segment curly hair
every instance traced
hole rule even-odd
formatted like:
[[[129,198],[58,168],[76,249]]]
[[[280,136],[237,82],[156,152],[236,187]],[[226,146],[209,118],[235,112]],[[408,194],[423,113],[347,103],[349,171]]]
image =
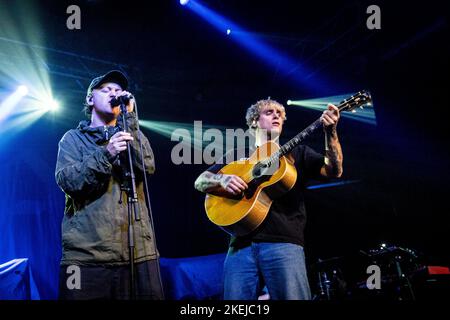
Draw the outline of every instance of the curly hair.
[[[284,106],[278,102],[274,100],[270,99],[270,97],[267,99],[259,100],[248,108],[246,114],[246,122],[250,129],[256,129],[256,123],[259,119],[260,114],[262,110],[263,110],[271,105],[275,105],[277,107],[281,110],[281,117],[285,122],[286,120],[286,114]]]

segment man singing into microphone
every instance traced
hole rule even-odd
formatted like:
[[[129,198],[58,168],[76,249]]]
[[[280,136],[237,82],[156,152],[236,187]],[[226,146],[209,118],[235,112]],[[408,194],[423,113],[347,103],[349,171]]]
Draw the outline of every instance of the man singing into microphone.
[[[128,224],[128,198],[124,187],[127,183],[125,172],[128,160],[127,146],[130,146],[136,182],[137,201],[136,205],[140,218],[134,221],[134,290],[137,299],[163,299],[163,294],[157,257],[158,253],[154,241],[154,231],[151,224],[145,199],[143,181],[145,173],[152,174],[155,169],[153,153],[148,139],[138,130],[134,107],[135,101],[127,90],[128,81],[125,75],[119,71],[114,70],[92,80],[87,91],[85,111],[90,120],[81,121],[76,129],[68,130],[60,141],[55,175],[58,186],[63,190],[66,196],[64,217],[62,223],[62,254],[60,276],[60,299],[128,299],[133,296],[130,291],[130,266]],[[125,101],[127,112],[123,114],[119,105],[115,101]],[[129,131],[123,132],[125,120]],[[142,156],[146,165],[142,168]],[[142,142],[142,155],[140,148]]]

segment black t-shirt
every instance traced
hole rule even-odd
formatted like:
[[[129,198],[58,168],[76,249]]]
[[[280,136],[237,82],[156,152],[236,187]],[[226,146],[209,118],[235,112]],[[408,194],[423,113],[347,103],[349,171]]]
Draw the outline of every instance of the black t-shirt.
[[[251,241],[260,242],[285,242],[297,244],[304,246],[304,230],[306,222],[306,215],[303,191],[305,187],[305,182],[309,179],[316,179],[320,177],[320,170],[324,163],[324,156],[318,153],[308,146],[300,145],[291,150],[291,154],[295,162],[295,166],[298,174],[296,183],[292,189],[279,198],[274,200],[266,218],[258,228],[248,235],[241,237],[231,237],[230,246],[239,247],[247,246]],[[226,165],[225,156],[222,164],[215,164],[206,170],[216,174],[220,169]],[[245,149],[245,156],[249,157],[249,150]],[[234,154],[244,154],[238,152],[238,150],[233,150]]]

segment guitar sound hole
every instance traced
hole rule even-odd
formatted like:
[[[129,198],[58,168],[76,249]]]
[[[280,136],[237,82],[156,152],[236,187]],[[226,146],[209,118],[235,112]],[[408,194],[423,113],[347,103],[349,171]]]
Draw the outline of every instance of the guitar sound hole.
[[[264,175],[267,175],[267,171],[270,169],[271,165],[271,163],[264,163],[260,162],[255,165],[252,171],[252,174],[254,178],[259,178]]]
[[[252,173],[253,177],[260,177],[262,174],[262,167],[257,165],[255,165],[255,167],[253,169]]]
[[[264,182],[269,180],[271,176],[267,175],[264,175],[260,177],[254,179],[248,183],[247,182],[248,188],[244,193],[244,197],[247,199],[248,199],[252,198],[257,190],[258,187]]]

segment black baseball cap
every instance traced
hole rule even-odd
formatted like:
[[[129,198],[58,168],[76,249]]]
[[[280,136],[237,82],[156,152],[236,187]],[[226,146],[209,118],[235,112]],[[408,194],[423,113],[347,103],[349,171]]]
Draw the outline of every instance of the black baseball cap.
[[[87,93],[88,97],[92,92],[94,88],[95,89],[101,86],[102,84],[110,82],[113,83],[117,83],[123,89],[121,90],[126,90],[128,87],[128,80],[126,76],[121,71],[117,70],[112,70],[101,76],[94,78],[91,82],[88,88]]]

